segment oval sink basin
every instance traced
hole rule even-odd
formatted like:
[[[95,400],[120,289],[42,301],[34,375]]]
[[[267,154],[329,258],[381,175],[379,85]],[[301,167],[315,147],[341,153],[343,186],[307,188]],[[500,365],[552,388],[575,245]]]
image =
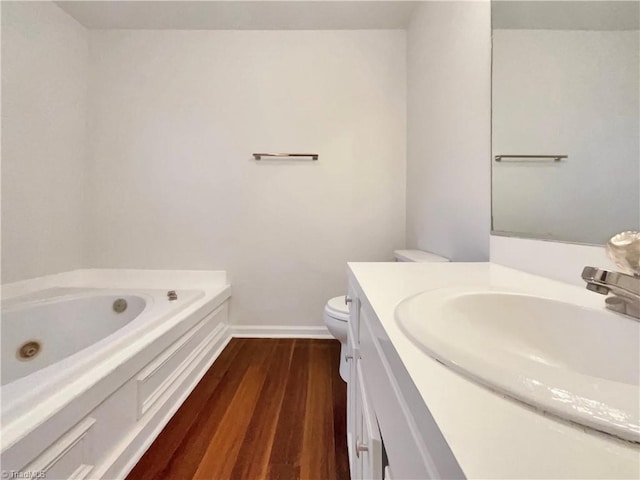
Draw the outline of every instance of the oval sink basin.
[[[592,309],[569,303],[515,292],[468,287],[428,291],[402,301],[395,309],[396,320],[411,340],[430,355],[451,368],[492,389],[559,417],[618,437],[627,441],[640,442],[640,322],[604,310]]]

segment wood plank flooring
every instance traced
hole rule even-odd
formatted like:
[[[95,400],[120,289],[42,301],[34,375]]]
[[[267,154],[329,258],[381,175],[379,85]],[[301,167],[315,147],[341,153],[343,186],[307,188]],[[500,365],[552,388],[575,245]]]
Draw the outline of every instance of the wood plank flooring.
[[[217,480],[292,479],[349,480],[346,438],[346,385],[338,374],[340,343],[334,340],[288,339],[233,339],[128,476],[126,480],[175,480],[208,479]]]

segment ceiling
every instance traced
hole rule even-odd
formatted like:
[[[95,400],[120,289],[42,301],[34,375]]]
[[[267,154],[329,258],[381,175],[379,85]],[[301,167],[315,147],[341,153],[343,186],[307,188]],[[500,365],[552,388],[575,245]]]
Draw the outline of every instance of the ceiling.
[[[596,1],[575,1],[567,0],[545,1],[541,0],[533,1],[494,1],[492,3],[492,24],[494,29],[543,29],[566,30],[636,30],[640,28],[640,4],[639,0],[629,1],[616,1],[612,0]]]
[[[209,29],[230,30],[303,30],[370,29],[403,29],[407,27],[413,10],[418,2],[408,1],[275,1],[268,0],[254,1],[164,1],[150,0],[128,1],[84,1],[56,1],[57,5],[87,28],[96,29],[173,29],[196,30]]]

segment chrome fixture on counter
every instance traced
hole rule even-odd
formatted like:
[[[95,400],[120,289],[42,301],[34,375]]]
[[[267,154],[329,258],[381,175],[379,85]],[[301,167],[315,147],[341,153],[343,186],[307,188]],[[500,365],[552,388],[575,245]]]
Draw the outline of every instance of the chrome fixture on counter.
[[[639,319],[640,319],[640,277],[617,272],[613,272],[588,266],[583,269],[582,277],[587,283],[586,288],[597,293],[604,295],[612,294],[604,300],[608,309]]]
[[[613,272],[588,266],[583,269],[582,277],[587,283],[586,289],[605,295],[612,294],[604,300],[608,309],[636,318],[640,320],[640,232],[628,231],[616,235],[609,240],[606,247],[608,255],[623,272]]]
[[[167,292],[167,296],[169,301],[174,301],[178,299],[178,298],[177,294],[175,290],[171,290]]]

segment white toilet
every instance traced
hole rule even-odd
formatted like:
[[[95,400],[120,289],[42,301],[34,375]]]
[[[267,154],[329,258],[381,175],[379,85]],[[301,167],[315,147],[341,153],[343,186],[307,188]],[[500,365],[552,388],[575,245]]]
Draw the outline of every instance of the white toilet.
[[[324,321],[329,331],[335,338],[341,342],[340,365],[339,369],[341,378],[346,381],[348,365],[345,357],[347,350],[347,337],[349,314],[349,310],[346,304],[344,295],[330,299],[327,303],[324,309]],[[398,250],[393,253],[397,262],[448,262],[449,260],[445,258],[431,253],[418,250]]]

